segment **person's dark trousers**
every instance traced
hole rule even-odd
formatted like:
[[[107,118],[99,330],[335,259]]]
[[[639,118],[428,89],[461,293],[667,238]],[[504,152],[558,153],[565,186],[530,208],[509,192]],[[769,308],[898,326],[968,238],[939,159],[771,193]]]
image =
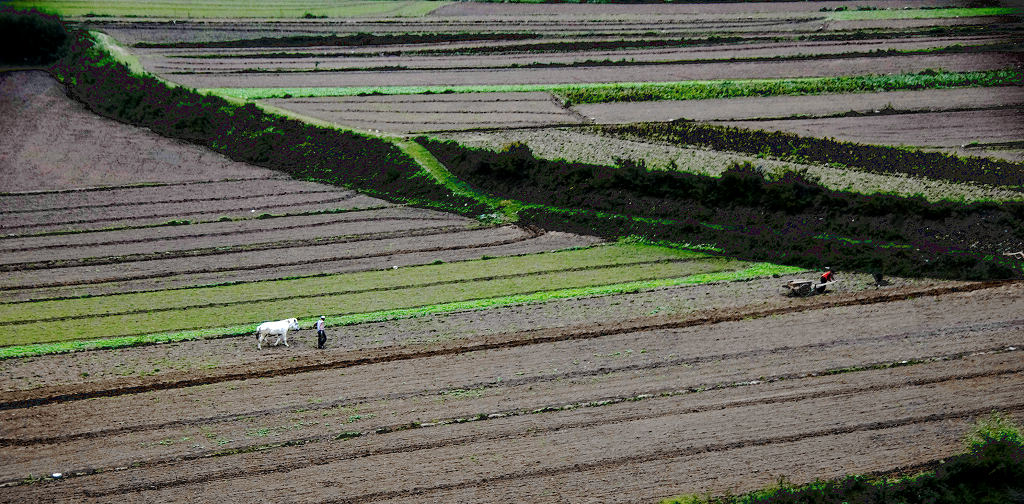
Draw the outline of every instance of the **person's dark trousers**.
[[[325,331],[319,329],[318,334],[318,347],[319,349],[323,349],[327,338],[326,337]]]

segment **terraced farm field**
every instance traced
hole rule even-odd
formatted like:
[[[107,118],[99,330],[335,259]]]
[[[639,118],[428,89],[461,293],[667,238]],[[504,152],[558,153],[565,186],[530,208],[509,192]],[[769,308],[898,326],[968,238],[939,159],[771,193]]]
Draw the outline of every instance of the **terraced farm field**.
[[[279,5],[275,11],[226,2],[190,11],[190,2],[174,0],[141,14],[131,2],[51,3],[76,26],[104,31],[127,50],[119,56],[170,82],[255,101],[269,110],[395,142],[428,175],[456,194],[496,203],[490,215],[402,200],[255,166],[203,147],[98,116],[66,95],[64,86],[43,72],[0,72],[0,427],[0,502],[650,502],[679,494],[745,493],[785,479],[799,483],[851,474],[902,474],[934,468],[961,450],[961,440],[976,419],[996,410],[1023,421],[1024,283],[891,277],[878,284],[867,271],[845,271],[824,296],[789,297],[782,284],[818,276],[807,269],[727,256],[712,244],[665,243],[629,236],[612,239],[527,225],[512,215],[544,207],[510,200],[460,180],[411,137],[421,134],[499,150],[520,141],[539,156],[611,165],[641,159],[650,167],[718,177],[739,161],[773,174],[806,173],[838,192],[923,195],[929,200],[1019,202],[1020,187],[949,178],[899,175],[835,163],[676,144],[601,130],[606,126],[678,120],[776,130],[1020,161],[1020,13],[1009,8],[950,10],[923,0],[868,0],[861,11],[844,2],[597,5],[416,2]],[[288,344],[257,350],[253,330],[262,320],[299,318]],[[313,323],[326,315],[328,346],[318,350]],[[817,77],[862,78],[856,91]],[[1007,222],[1006,245],[1024,234]],[[667,90],[694,96],[655,100]],[[785,90],[796,84],[817,89],[803,94]]]

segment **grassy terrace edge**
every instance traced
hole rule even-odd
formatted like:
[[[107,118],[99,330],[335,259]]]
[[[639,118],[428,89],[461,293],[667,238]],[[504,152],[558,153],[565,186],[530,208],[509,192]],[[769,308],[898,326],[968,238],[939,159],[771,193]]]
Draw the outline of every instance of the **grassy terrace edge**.
[[[656,280],[629,282],[589,287],[556,290],[431,305],[427,306],[344,315],[329,318],[330,325],[334,327],[452,313],[460,311],[477,310],[547,302],[553,300],[625,294],[661,288],[735,281],[800,272],[803,268],[776,265],[769,263],[755,263],[744,269],[692,275],[683,277]],[[88,350],[111,349],[143,345],[239,336],[253,333],[258,323],[222,327],[123,337],[10,346],[0,348],[0,360]],[[300,318],[300,326],[309,327],[314,323],[315,317]]]
[[[392,86],[370,87],[237,88],[201,88],[198,92],[248,100],[280,98],[331,97],[378,95],[474,93],[517,92],[548,92],[556,94],[569,106],[576,105],[633,101],[690,100],[739,97],[871,92],[969,87],[988,87],[1020,85],[1024,82],[1024,73],[1014,67],[998,70],[975,72],[950,72],[942,70],[930,70],[914,73],[844,77],[654,82],[622,83],[487,85],[479,86]]]

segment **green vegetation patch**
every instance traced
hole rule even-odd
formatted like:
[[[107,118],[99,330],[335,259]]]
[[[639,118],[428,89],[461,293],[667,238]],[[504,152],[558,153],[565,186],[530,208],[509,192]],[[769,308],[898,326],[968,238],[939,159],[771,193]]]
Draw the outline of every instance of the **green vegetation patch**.
[[[541,303],[555,300],[629,293],[668,287],[740,280],[766,276],[796,273],[803,269],[766,263],[747,263],[704,256],[702,260],[691,264],[688,271],[705,271],[676,277],[668,277],[649,280],[636,280],[609,284],[561,288],[403,308],[381,309],[374,311],[327,316],[329,325],[340,326],[448,313],[459,311],[495,308],[520,304]],[[87,350],[116,348],[199,339],[253,334],[257,322],[183,331],[174,331],[108,338],[19,344],[0,348],[0,359],[23,357]],[[310,327],[316,319],[315,313],[311,316],[300,318],[300,326]],[[696,253],[677,250],[675,252],[700,256]],[[678,269],[675,273],[686,273],[686,269]]]
[[[865,92],[1021,85],[1024,77],[1019,69],[1008,69],[977,72],[952,72],[933,70],[904,74],[814,78],[666,82],[654,83],[531,84],[459,86],[387,86],[365,87],[240,88],[205,88],[200,92],[249,100],[277,98],[326,97],[379,95],[473,93],[504,92],[552,92],[568,105],[661,100],[693,100],[721,98]]]
[[[13,9],[8,5],[0,7],[0,65],[11,65],[16,66],[49,64],[59,59],[67,49],[69,36],[61,20],[51,15],[44,14],[34,9],[22,10]]]
[[[128,17],[156,18],[160,17],[183,18],[305,18],[383,16],[412,17],[425,15],[445,5],[443,1],[401,0],[376,1],[372,0],[318,0],[308,1],[288,0],[272,2],[256,2],[248,0],[219,0],[215,3],[196,0],[169,0],[157,2],[143,2],[132,0],[14,0],[8,4],[16,9],[33,7],[43,11],[65,16]]]
[[[696,81],[669,83],[634,83],[574,86],[550,91],[560,96],[567,105],[664,100],[693,100],[761,96],[773,96],[864,92],[869,93],[902,90],[939,89],[963,87],[986,87],[1016,85],[1022,84],[1022,73],[1019,69],[1008,68],[999,70],[976,72],[952,72],[933,70],[902,74],[786,79]]]
[[[337,316],[420,308],[424,306],[547,292],[554,289],[584,288],[738,270],[747,267],[746,263],[727,259],[713,258],[697,252],[627,244],[552,253],[429,265],[322,277],[51,301],[43,301],[3,305],[4,335],[0,345],[14,345],[117,336],[128,336],[236,325],[294,317],[310,317],[325,313]]]

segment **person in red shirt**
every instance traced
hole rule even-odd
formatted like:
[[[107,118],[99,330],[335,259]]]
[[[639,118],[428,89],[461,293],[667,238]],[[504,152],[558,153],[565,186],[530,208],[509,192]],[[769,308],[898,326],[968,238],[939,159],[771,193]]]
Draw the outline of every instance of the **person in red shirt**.
[[[821,275],[819,284],[816,288],[817,292],[821,293],[825,292],[826,287],[824,284],[835,281],[835,276],[833,272],[830,267],[826,267],[825,272]]]

